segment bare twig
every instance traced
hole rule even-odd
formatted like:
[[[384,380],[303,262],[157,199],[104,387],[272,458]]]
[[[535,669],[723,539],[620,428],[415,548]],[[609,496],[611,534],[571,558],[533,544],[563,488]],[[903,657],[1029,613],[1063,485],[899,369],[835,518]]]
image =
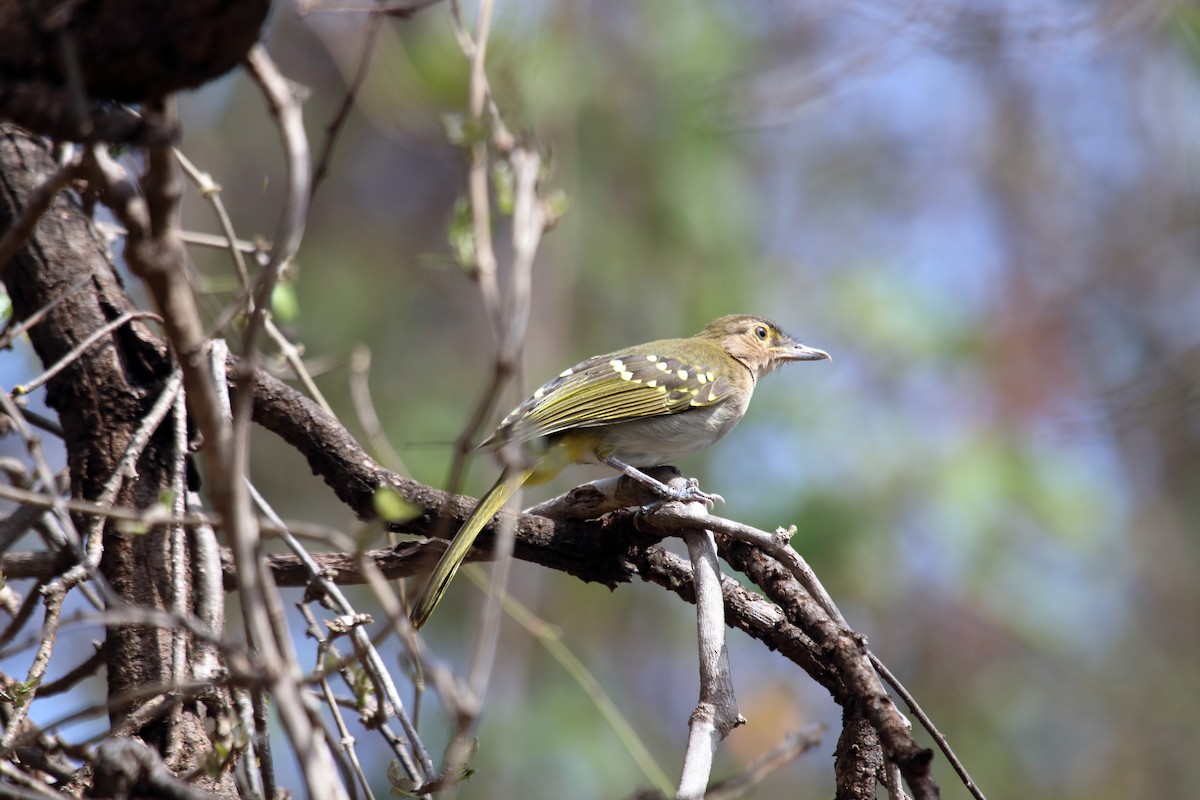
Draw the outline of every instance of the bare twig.
[[[33,232],[37,222],[49,207],[57,193],[66,187],[80,172],[79,162],[73,162],[61,167],[41,183],[30,196],[27,204],[20,215],[0,239],[0,266],[5,265],[25,244]]]
[[[683,531],[683,535],[692,565],[696,601],[700,681],[700,698],[689,722],[689,739],[677,796],[678,800],[699,800],[704,797],[711,772],[712,759],[717,747],[735,727],[746,722],[738,710],[734,694],[725,635],[724,603],[715,541],[711,531],[697,527]],[[702,503],[690,504],[703,507]]]
[[[27,450],[34,464],[36,473],[41,484],[51,493],[48,497],[48,503],[45,507],[53,510],[56,519],[66,539],[66,544],[73,549],[76,556],[80,559],[84,558],[82,540],[67,510],[67,503],[58,493],[53,493],[56,483],[39,438],[32,433],[21,411],[8,393],[0,389],[0,411],[7,415],[24,442]],[[24,491],[14,487],[5,487],[0,484],[0,491],[7,489],[19,492]]]
[[[5,330],[0,339],[0,349],[7,349],[18,338],[40,322],[55,308],[61,303],[72,296],[81,288],[89,282],[91,276],[84,276],[39,309]]]
[[[911,737],[911,727],[887,694],[881,680],[866,656],[866,647],[862,637],[834,620],[826,610],[806,592],[786,567],[757,547],[738,541],[727,541],[721,551],[725,560],[760,586],[768,597],[787,610],[788,616],[811,640],[821,658],[814,664],[833,671],[839,677],[828,687],[844,709],[856,709],[877,733],[884,752],[899,765],[907,783],[917,798],[937,797],[937,788],[930,774],[931,751],[918,745]]]
[[[534,257],[544,226],[544,218],[536,192],[540,158],[534,152],[517,149],[511,155],[517,176],[512,233],[514,252],[505,319],[495,374],[503,374],[506,365],[514,365],[518,362],[528,322]],[[476,698],[482,698],[494,658],[501,616],[498,598],[503,594],[507,582],[509,558],[512,554],[515,528],[502,523],[496,549],[497,566],[493,573],[493,592],[489,594],[484,610],[484,624],[480,632],[480,646],[477,650],[469,683]],[[517,460],[506,452],[500,455],[507,467]],[[514,502],[520,503],[518,493]]]
[[[475,268],[473,273],[478,283],[486,311],[498,338],[504,342],[503,309],[499,287],[497,261],[492,242],[492,222],[490,208],[488,174],[488,144],[485,138],[477,136],[471,143],[470,151],[471,155],[468,177],[468,192],[473,220]],[[486,52],[493,5],[492,0],[481,0],[474,38],[466,30],[459,1],[450,0],[455,32],[462,50],[469,62],[471,71],[469,87],[469,112],[473,120],[481,120],[484,109],[484,98],[489,94],[485,70]]]
[[[12,783],[5,788],[11,790],[18,800],[62,800],[62,795],[44,782],[29,775],[16,767],[14,762],[7,759],[0,759],[0,775]]]
[[[546,225],[545,211],[538,195],[538,185],[541,169],[541,158],[535,150],[517,146],[510,152],[509,161],[514,174],[514,199],[512,229],[513,259],[511,281],[506,312],[507,325],[501,338],[501,359],[515,365],[525,338],[530,311],[530,301],[532,290],[532,268],[537,249]]]
[[[356,648],[363,655],[362,662],[383,702],[380,706],[381,719],[395,715],[409,737],[417,762],[405,757],[401,762],[410,778],[418,783],[426,783],[435,773],[432,760],[417,731],[407,716],[404,704],[382,658],[361,626],[354,626],[349,633]],[[311,584],[319,588],[337,613],[351,617],[357,612],[340,588],[321,569],[298,540],[292,536],[283,522],[251,484],[249,490],[263,513],[278,526],[279,536],[310,572]]]
[[[370,13],[367,17],[359,59],[355,72],[347,88],[341,104],[326,129],[326,137],[321,149],[314,172],[309,199],[310,205],[318,188],[327,175],[338,138],[353,106],[358,93],[367,76],[370,64],[377,42],[383,19],[383,13]]]
[[[565,643],[559,629],[536,616],[531,610],[507,592],[500,598],[506,613],[544,647],[547,651],[574,680],[585,693],[639,766],[645,776],[664,797],[674,790],[672,784],[626,717],[621,713],[616,704],[587,666]],[[491,586],[484,572],[475,567],[469,567],[462,572],[483,591],[491,591]]]
[[[381,462],[387,467],[404,475],[410,475],[403,460],[393,447],[384,432],[372,399],[369,380],[371,365],[371,351],[367,346],[359,344],[351,352],[349,367],[349,390],[358,420],[372,448],[376,451]]]
[[[706,515],[698,524],[708,525],[726,535],[761,548],[778,560],[822,607],[832,620],[845,629],[850,630],[847,622],[809,565],[790,545],[792,532],[780,528],[773,535],[736,522]],[[951,748],[945,737],[923,711],[913,698],[875,654],[863,647],[863,653],[876,673],[894,689],[934,739],[967,788],[977,800],[984,800],[983,795]],[[683,526],[682,518],[673,515],[669,526]]]
[[[948,741],[920,706],[913,695],[907,690],[899,680],[873,652],[868,651],[868,655],[875,670],[886,683],[891,687],[934,740],[965,786],[975,800],[987,800],[981,790],[970,776],[965,767],[950,746]]]
[[[66,691],[78,683],[100,672],[104,665],[103,647],[98,644],[93,653],[86,659],[55,680],[44,683],[39,689],[39,696],[44,698]]]
[[[70,587],[57,580],[52,587],[48,587],[43,593],[45,609],[42,627],[41,640],[22,686],[26,693],[22,703],[13,704],[4,732],[0,737],[0,753],[7,754],[25,725],[34,697],[45,675],[57,638],[59,618],[62,610],[64,596]]]
[[[183,374],[189,409],[211,452],[218,452],[228,446],[228,431],[223,422],[211,375],[203,364],[204,331],[183,268],[183,250],[172,230],[168,228],[155,235],[152,229],[149,208],[137,188],[121,166],[115,162],[101,146],[93,145],[88,149],[85,163],[89,168],[91,179],[103,189],[107,203],[127,230],[126,257],[131,269],[143,279],[162,313],[164,328]],[[158,162],[160,172],[165,166],[160,158]],[[148,190],[157,182],[148,181]]]
[[[170,477],[172,513],[180,516],[186,511],[188,442],[185,402],[181,392],[182,374],[176,369],[170,378],[176,389],[170,405],[172,414],[173,440],[170,454],[172,473]],[[167,568],[170,580],[168,605],[171,611],[181,617],[190,612],[194,591],[191,586],[193,577],[188,531],[183,526],[173,525],[166,531],[169,538]],[[197,677],[204,679],[212,677],[214,673],[211,668],[205,669],[200,657],[207,650],[215,655],[216,648],[206,645],[197,648],[195,661],[189,661],[188,654],[189,637],[184,629],[172,629],[169,675],[174,682],[182,683]],[[179,724],[171,724],[168,728],[168,737],[162,756],[173,760],[183,745]],[[218,631],[224,630],[224,616],[210,617],[202,620]]]
[[[328,678],[327,662],[330,657],[339,658],[332,636],[327,636],[309,607],[307,598],[296,603],[308,623],[307,633],[317,642],[314,671],[319,692],[338,732],[337,746],[345,755],[359,785],[368,798],[374,797],[357,752],[355,737],[351,733]],[[347,627],[361,628],[363,615],[358,615],[349,623],[339,622],[339,628],[343,629]],[[353,682],[348,679],[347,683],[353,688]],[[344,677],[346,669],[340,669]],[[357,703],[350,707],[359,707]]]
[[[514,150],[515,141],[503,123],[491,95],[486,74],[486,57],[494,3],[490,0],[481,0],[473,36],[467,29],[459,2],[450,0],[455,35],[470,67],[469,113],[478,131],[486,131],[489,136],[475,135],[469,142],[468,196],[473,220],[474,248],[473,274],[498,342],[490,381],[456,442],[455,457],[450,471],[449,486],[456,490],[477,431],[490,416],[506,383],[516,371],[528,321],[533,259],[545,225],[542,205],[536,193],[541,160],[535,152]],[[448,750],[442,778],[454,781],[470,755],[470,737],[485,694],[495,656],[501,620],[500,598],[509,572],[508,555],[512,553],[514,529],[505,517],[499,522],[496,549],[498,559],[493,574],[493,591],[487,595],[468,682],[469,693],[455,701],[459,712],[456,732]],[[516,172],[512,235],[513,259],[506,293],[501,296],[498,262],[493,243],[490,177],[493,150],[509,160],[507,166]],[[510,454],[501,453],[501,460],[511,461]]]
[[[888,795],[889,800],[911,800],[904,792],[902,778],[899,768],[894,762],[889,760],[884,763],[880,771],[879,778],[885,789]]]
[[[825,726],[814,723],[799,730],[790,732],[774,747],[757,758],[739,774],[711,786],[705,796],[705,800],[732,800],[742,796],[756,787],[767,777],[811,750],[819,744],[825,733]]]
[[[13,395],[18,396],[31,393],[52,379],[89,349],[117,329],[135,319],[152,319],[161,323],[161,317],[153,312],[126,312],[116,319],[98,328],[58,361],[29,383],[14,386]]]
[[[199,169],[179,150],[175,148],[174,153],[180,165],[196,185],[199,191],[212,207],[224,236],[203,239],[197,234],[180,234],[181,241],[192,241],[221,247],[229,252],[243,291],[227,308],[216,327],[216,331],[222,331],[247,303],[252,310],[254,306],[253,290],[243,252],[260,253],[261,247],[248,243],[243,243],[238,238],[232,222],[221,196],[221,188],[209,174]],[[332,414],[332,409],[305,366],[299,348],[289,341],[268,316],[264,318],[263,329],[276,345],[284,359],[291,367],[310,395],[323,409]]]
[[[224,595],[219,544],[212,524],[205,522],[189,528],[194,594],[192,601],[193,612],[199,620],[215,631],[225,631]],[[216,648],[205,642],[196,642],[192,674],[199,680],[219,674],[221,667]],[[223,368],[228,355],[227,348],[223,340],[212,342],[209,365],[214,374]],[[200,497],[185,485],[183,512],[175,515],[186,519],[190,510],[203,507]],[[180,394],[176,404],[176,426],[182,426],[182,431],[177,428],[177,436],[186,435],[186,399]]]
[[[470,143],[470,159],[468,175],[468,197],[472,214],[473,252],[472,276],[477,282],[484,307],[498,344],[489,382],[476,404],[455,443],[454,457],[447,481],[448,490],[455,493],[461,484],[466,461],[472,451],[479,430],[491,416],[502,392],[515,371],[515,353],[519,352],[520,340],[508,333],[504,305],[499,287],[498,266],[492,239],[492,220],[489,191],[489,157],[488,140],[477,135]],[[486,99],[490,97],[485,68],[487,39],[490,29],[493,0],[482,0],[474,36],[467,30],[459,0],[451,0],[450,6],[454,32],[460,48],[470,67],[469,110],[472,120],[481,124]],[[493,136],[511,147],[512,136],[503,127],[497,112],[491,119]]]
[[[261,559],[259,529],[252,515],[244,470],[249,444],[249,426],[253,396],[254,366],[258,360],[256,343],[280,269],[297,251],[304,228],[310,185],[308,150],[298,99],[261,44],[255,46],[247,57],[246,66],[259,85],[278,123],[284,145],[287,176],[284,206],[271,255],[259,279],[258,290],[243,341],[242,371],[237,382],[239,391],[233,402],[230,446],[222,459],[225,469],[221,510],[229,526],[243,607],[251,638],[265,662],[280,718],[300,762],[308,792],[316,797],[345,798],[345,788],[337,775],[326,739],[317,731],[307,711],[308,702],[294,679],[296,664],[280,601]]]
[[[180,240],[187,244],[191,244],[218,249],[233,249],[242,254],[259,254],[269,247],[269,243],[239,239],[233,240],[223,235],[196,231],[182,230],[178,232]],[[127,235],[127,230],[120,225],[98,221],[96,225],[97,230],[106,235],[114,238]],[[182,152],[176,151],[179,157],[183,158]],[[203,195],[204,188],[200,187]],[[181,161],[181,166],[186,162]]]
[[[273,760],[265,728],[258,726],[251,697],[255,693],[243,687],[233,687],[231,691],[234,712],[246,741],[246,756],[236,761],[234,774],[244,797],[274,798]]]
[[[97,502],[76,498],[64,498],[52,493],[46,493],[0,484],[0,499],[10,500],[28,506],[46,509],[61,508],[67,512],[96,516],[145,527],[161,524],[174,524],[190,526],[212,525],[215,521],[213,517],[199,512],[189,512],[181,516],[176,516],[160,508],[137,509],[120,506],[103,505]],[[12,577],[36,577],[31,574],[23,573]]]

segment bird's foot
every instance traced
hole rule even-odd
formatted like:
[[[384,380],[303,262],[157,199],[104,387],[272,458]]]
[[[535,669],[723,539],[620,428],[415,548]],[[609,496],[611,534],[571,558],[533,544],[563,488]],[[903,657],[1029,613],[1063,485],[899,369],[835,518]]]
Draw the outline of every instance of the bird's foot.
[[[704,503],[707,508],[712,508],[717,501],[724,503],[724,499],[720,494],[706,492],[700,489],[697,479],[691,478],[685,486],[679,487],[661,483],[655,488],[664,496],[660,499],[643,505],[643,511],[649,512],[668,502],[676,501],[684,503],[699,502]]]
[[[710,508],[718,501],[725,503],[724,498],[719,494],[705,492],[699,488],[698,480],[689,477],[685,486],[678,487],[669,485],[624,462],[610,456],[601,458],[601,460],[630,477],[649,487],[662,496],[662,500],[646,504],[643,508],[648,511],[667,501],[676,501],[685,503],[701,502]]]
[[[725,503],[724,499],[720,494],[706,492],[700,489],[698,481],[691,477],[685,487],[676,487],[668,486],[671,498],[683,502],[701,502],[711,509],[717,501]]]

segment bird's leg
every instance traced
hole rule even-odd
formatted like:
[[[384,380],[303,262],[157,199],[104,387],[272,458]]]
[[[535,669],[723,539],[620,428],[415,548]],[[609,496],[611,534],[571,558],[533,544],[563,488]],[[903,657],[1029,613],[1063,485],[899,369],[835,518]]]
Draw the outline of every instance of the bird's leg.
[[[718,494],[705,492],[700,489],[695,479],[690,479],[686,488],[676,489],[650,476],[633,466],[611,456],[601,456],[601,461],[628,476],[650,487],[667,499],[683,502],[703,502],[707,507],[712,507],[716,501],[725,502],[724,498]]]

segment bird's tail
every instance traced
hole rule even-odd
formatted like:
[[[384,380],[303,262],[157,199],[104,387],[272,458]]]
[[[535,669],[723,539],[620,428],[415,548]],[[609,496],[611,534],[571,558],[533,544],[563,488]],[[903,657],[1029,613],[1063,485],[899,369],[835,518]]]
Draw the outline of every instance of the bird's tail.
[[[459,530],[434,568],[410,612],[410,620],[415,629],[421,629],[441,599],[479,534],[519,488],[527,482],[533,473],[533,469],[523,469],[501,477],[481,499],[471,515]]]

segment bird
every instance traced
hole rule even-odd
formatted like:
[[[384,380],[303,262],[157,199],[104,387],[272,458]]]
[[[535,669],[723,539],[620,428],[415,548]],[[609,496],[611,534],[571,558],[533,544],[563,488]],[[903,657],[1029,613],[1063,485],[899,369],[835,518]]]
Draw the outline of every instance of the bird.
[[[506,468],[455,535],[425,583],[410,610],[410,622],[418,630],[426,623],[481,531],[520,487],[548,482],[569,464],[603,463],[653,488],[664,500],[699,501],[711,507],[721,496],[700,490],[694,482],[675,490],[642,471],[700,452],[725,436],[743,418],[758,380],[787,362],[831,359],[827,352],[799,343],[774,322],[759,316],[737,314],[717,317],[692,337],[658,340],[591,357],[559,373],[508,414],[479,448],[496,450],[518,444],[522,457],[515,466]]]

